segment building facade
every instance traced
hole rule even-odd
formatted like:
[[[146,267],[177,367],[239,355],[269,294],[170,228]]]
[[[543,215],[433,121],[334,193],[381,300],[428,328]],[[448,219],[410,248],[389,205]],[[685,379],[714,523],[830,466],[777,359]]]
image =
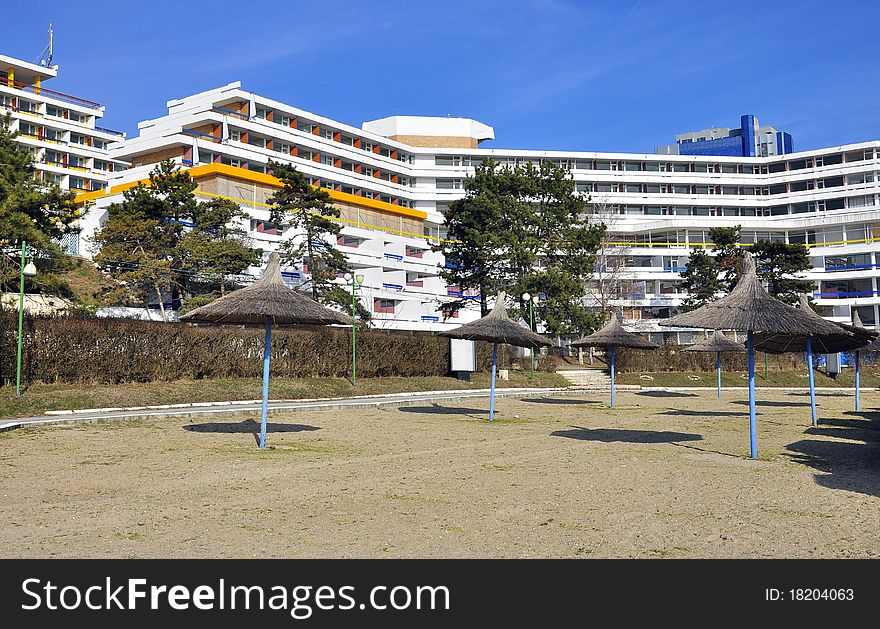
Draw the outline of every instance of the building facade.
[[[666,155],[692,155],[750,157],[766,157],[793,153],[793,141],[790,133],[779,131],[773,126],[760,126],[755,115],[742,115],[740,128],[734,129],[718,127],[675,135],[676,144],[656,148],[654,153]]]
[[[83,238],[101,224],[108,204],[127,186],[146,177],[155,163],[168,158],[191,170],[202,195],[236,199],[251,216],[246,227],[255,245],[270,251],[289,234],[286,226],[270,224],[266,200],[278,182],[269,174],[269,160],[291,162],[318,186],[325,188],[342,211],[342,234],[335,246],[346,252],[354,269],[366,277],[360,297],[373,314],[377,327],[436,331],[477,317],[476,310],[464,310],[455,318],[445,316],[442,304],[461,295],[457,287],[444,285],[437,273],[444,260],[430,248],[446,236],[441,212],[463,193],[464,181],[483,160],[492,159],[503,164],[550,161],[570,171],[578,190],[598,208],[611,231],[607,257],[619,264],[628,290],[610,306],[623,308],[629,327],[654,335],[656,340],[686,343],[696,339],[697,332],[662,328],[658,321],[672,314],[684,299],[680,274],[691,250],[711,247],[709,228],[741,225],[744,247],[763,239],[806,244],[815,267],[805,276],[816,282],[815,299],[829,318],[847,322],[855,309],[867,325],[877,325],[880,300],[880,141],[791,153],[761,155],[645,154],[521,150],[479,148],[480,141],[495,137],[491,127],[462,118],[395,117],[364,123],[360,129],[245,91],[235,83],[168,103],[166,116],[140,123],[138,134],[110,151],[114,159],[132,166],[111,181],[109,190],[83,194],[81,198],[94,204],[84,223]],[[296,264],[286,271],[292,283],[308,280],[308,269]]]
[[[97,124],[105,113],[105,108],[97,102],[48,89],[44,85],[46,81],[57,76],[58,68],[34,64],[0,54],[0,116],[10,113],[10,130],[18,132],[17,141],[34,156],[37,178],[56,183],[63,189],[79,193],[105,190],[110,179],[125,169],[125,163],[110,157],[110,146],[124,139],[124,133],[104,128]],[[78,238],[70,237],[63,242],[68,253],[81,254]]]

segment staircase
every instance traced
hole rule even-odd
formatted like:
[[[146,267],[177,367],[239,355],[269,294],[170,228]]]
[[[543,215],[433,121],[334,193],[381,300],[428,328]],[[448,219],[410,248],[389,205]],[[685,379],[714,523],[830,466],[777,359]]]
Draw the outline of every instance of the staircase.
[[[601,369],[579,369],[577,370],[560,370],[555,372],[567,379],[572,387],[580,388],[605,390],[610,389],[611,383],[610,371]]]

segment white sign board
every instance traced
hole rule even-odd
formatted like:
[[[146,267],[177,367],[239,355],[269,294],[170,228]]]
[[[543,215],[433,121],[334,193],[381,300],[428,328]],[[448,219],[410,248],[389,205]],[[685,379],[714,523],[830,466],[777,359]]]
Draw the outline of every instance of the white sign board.
[[[457,372],[476,372],[476,346],[474,341],[459,339],[450,339],[450,350],[451,364],[450,371]]]

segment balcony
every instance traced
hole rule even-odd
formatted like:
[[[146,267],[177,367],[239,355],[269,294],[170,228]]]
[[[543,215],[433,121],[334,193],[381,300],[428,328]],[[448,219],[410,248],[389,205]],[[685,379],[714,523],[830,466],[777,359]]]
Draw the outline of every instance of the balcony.
[[[99,103],[78,97],[48,89],[18,82],[14,82],[12,86],[16,89],[38,95],[46,96],[50,98],[78,106],[96,110],[103,109]]]

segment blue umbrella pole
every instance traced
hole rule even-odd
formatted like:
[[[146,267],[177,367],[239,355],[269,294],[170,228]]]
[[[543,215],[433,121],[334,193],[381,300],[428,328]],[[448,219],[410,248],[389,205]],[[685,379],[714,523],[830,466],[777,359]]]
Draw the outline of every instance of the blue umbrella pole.
[[[860,353],[857,349],[854,356],[855,366],[855,411],[859,412],[860,408]]]
[[[612,345],[611,350],[611,359],[610,363],[611,379],[611,408],[615,408],[615,349]]]
[[[265,325],[265,341],[263,373],[262,403],[261,416],[261,424],[259,445],[260,449],[265,449],[266,445],[267,431],[267,418],[268,404],[269,384],[270,360],[272,321],[271,317],[267,317]]]
[[[716,351],[717,357],[717,396],[720,401],[721,398],[721,353]]]
[[[815,389],[813,367],[813,358],[811,338],[807,337],[806,341],[808,374],[809,374],[810,398],[811,408],[812,424],[814,427],[818,425],[816,407]]]
[[[491,380],[490,399],[489,422],[493,421],[494,417],[494,405],[495,389],[497,365],[497,342],[493,343],[492,366]]]
[[[750,439],[750,456],[753,460],[757,458],[756,410],[755,407],[755,357],[753,331],[749,330],[747,337],[749,388],[749,417]]]

